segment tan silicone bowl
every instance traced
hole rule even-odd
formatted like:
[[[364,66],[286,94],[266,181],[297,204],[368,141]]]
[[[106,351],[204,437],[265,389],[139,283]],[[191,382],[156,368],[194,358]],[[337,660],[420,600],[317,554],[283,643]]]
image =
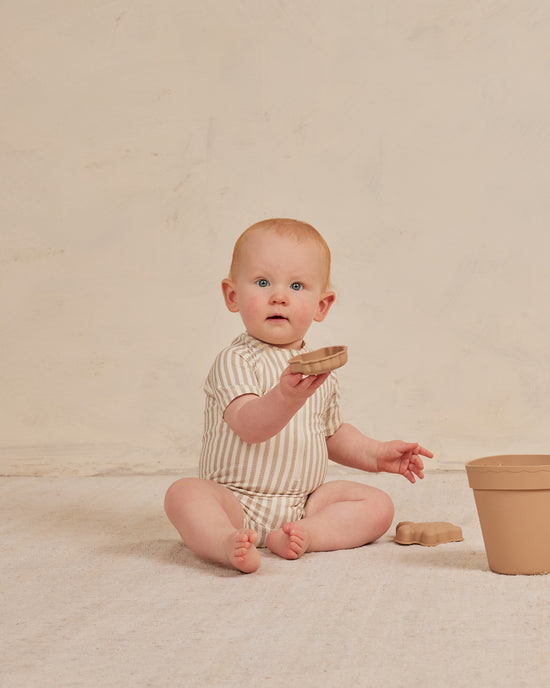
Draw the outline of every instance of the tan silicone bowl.
[[[342,366],[346,363],[348,359],[346,346],[333,346],[329,347],[325,347],[293,357],[289,361],[291,372],[309,375],[314,375],[329,372]]]

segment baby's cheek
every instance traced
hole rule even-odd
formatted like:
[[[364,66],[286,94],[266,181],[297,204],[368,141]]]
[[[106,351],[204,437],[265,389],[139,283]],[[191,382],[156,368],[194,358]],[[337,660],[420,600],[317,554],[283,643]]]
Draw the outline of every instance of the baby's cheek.
[[[244,301],[241,307],[241,314],[244,320],[245,319],[253,322],[259,319],[264,320],[266,307],[260,298],[256,297],[251,297]]]
[[[265,308],[265,306],[262,299],[258,297],[251,297],[248,301],[247,306],[247,310],[252,314],[258,314],[262,312]]]

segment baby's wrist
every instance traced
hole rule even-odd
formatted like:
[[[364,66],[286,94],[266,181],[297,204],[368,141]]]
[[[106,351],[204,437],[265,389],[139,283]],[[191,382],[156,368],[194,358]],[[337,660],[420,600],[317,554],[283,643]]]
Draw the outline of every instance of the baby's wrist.
[[[382,456],[383,442],[378,440],[371,440],[375,443],[371,451],[372,451],[371,456],[373,456],[375,461],[376,472],[382,472],[383,470],[381,467],[381,460]]]
[[[272,392],[278,404],[289,410],[289,412],[294,413],[298,411],[304,403],[306,399],[301,399],[291,392],[289,393],[285,392],[283,385],[280,383],[273,388]]]

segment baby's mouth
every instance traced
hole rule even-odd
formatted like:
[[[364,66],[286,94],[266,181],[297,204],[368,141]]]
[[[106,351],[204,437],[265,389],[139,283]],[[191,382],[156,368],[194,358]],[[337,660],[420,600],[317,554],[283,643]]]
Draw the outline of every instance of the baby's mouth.
[[[288,319],[284,316],[280,315],[272,315],[274,316],[270,316],[266,319],[271,320],[286,320]]]

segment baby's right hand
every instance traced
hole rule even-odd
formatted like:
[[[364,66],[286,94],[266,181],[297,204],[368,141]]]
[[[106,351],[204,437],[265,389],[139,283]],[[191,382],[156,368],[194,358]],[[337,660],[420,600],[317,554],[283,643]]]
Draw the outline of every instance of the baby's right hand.
[[[308,398],[312,396],[315,392],[329,376],[330,372],[317,375],[310,375],[304,376],[300,373],[292,373],[289,366],[281,373],[280,384],[280,388],[281,392],[285,398],[294,403],[299,402],[304,403]]]

